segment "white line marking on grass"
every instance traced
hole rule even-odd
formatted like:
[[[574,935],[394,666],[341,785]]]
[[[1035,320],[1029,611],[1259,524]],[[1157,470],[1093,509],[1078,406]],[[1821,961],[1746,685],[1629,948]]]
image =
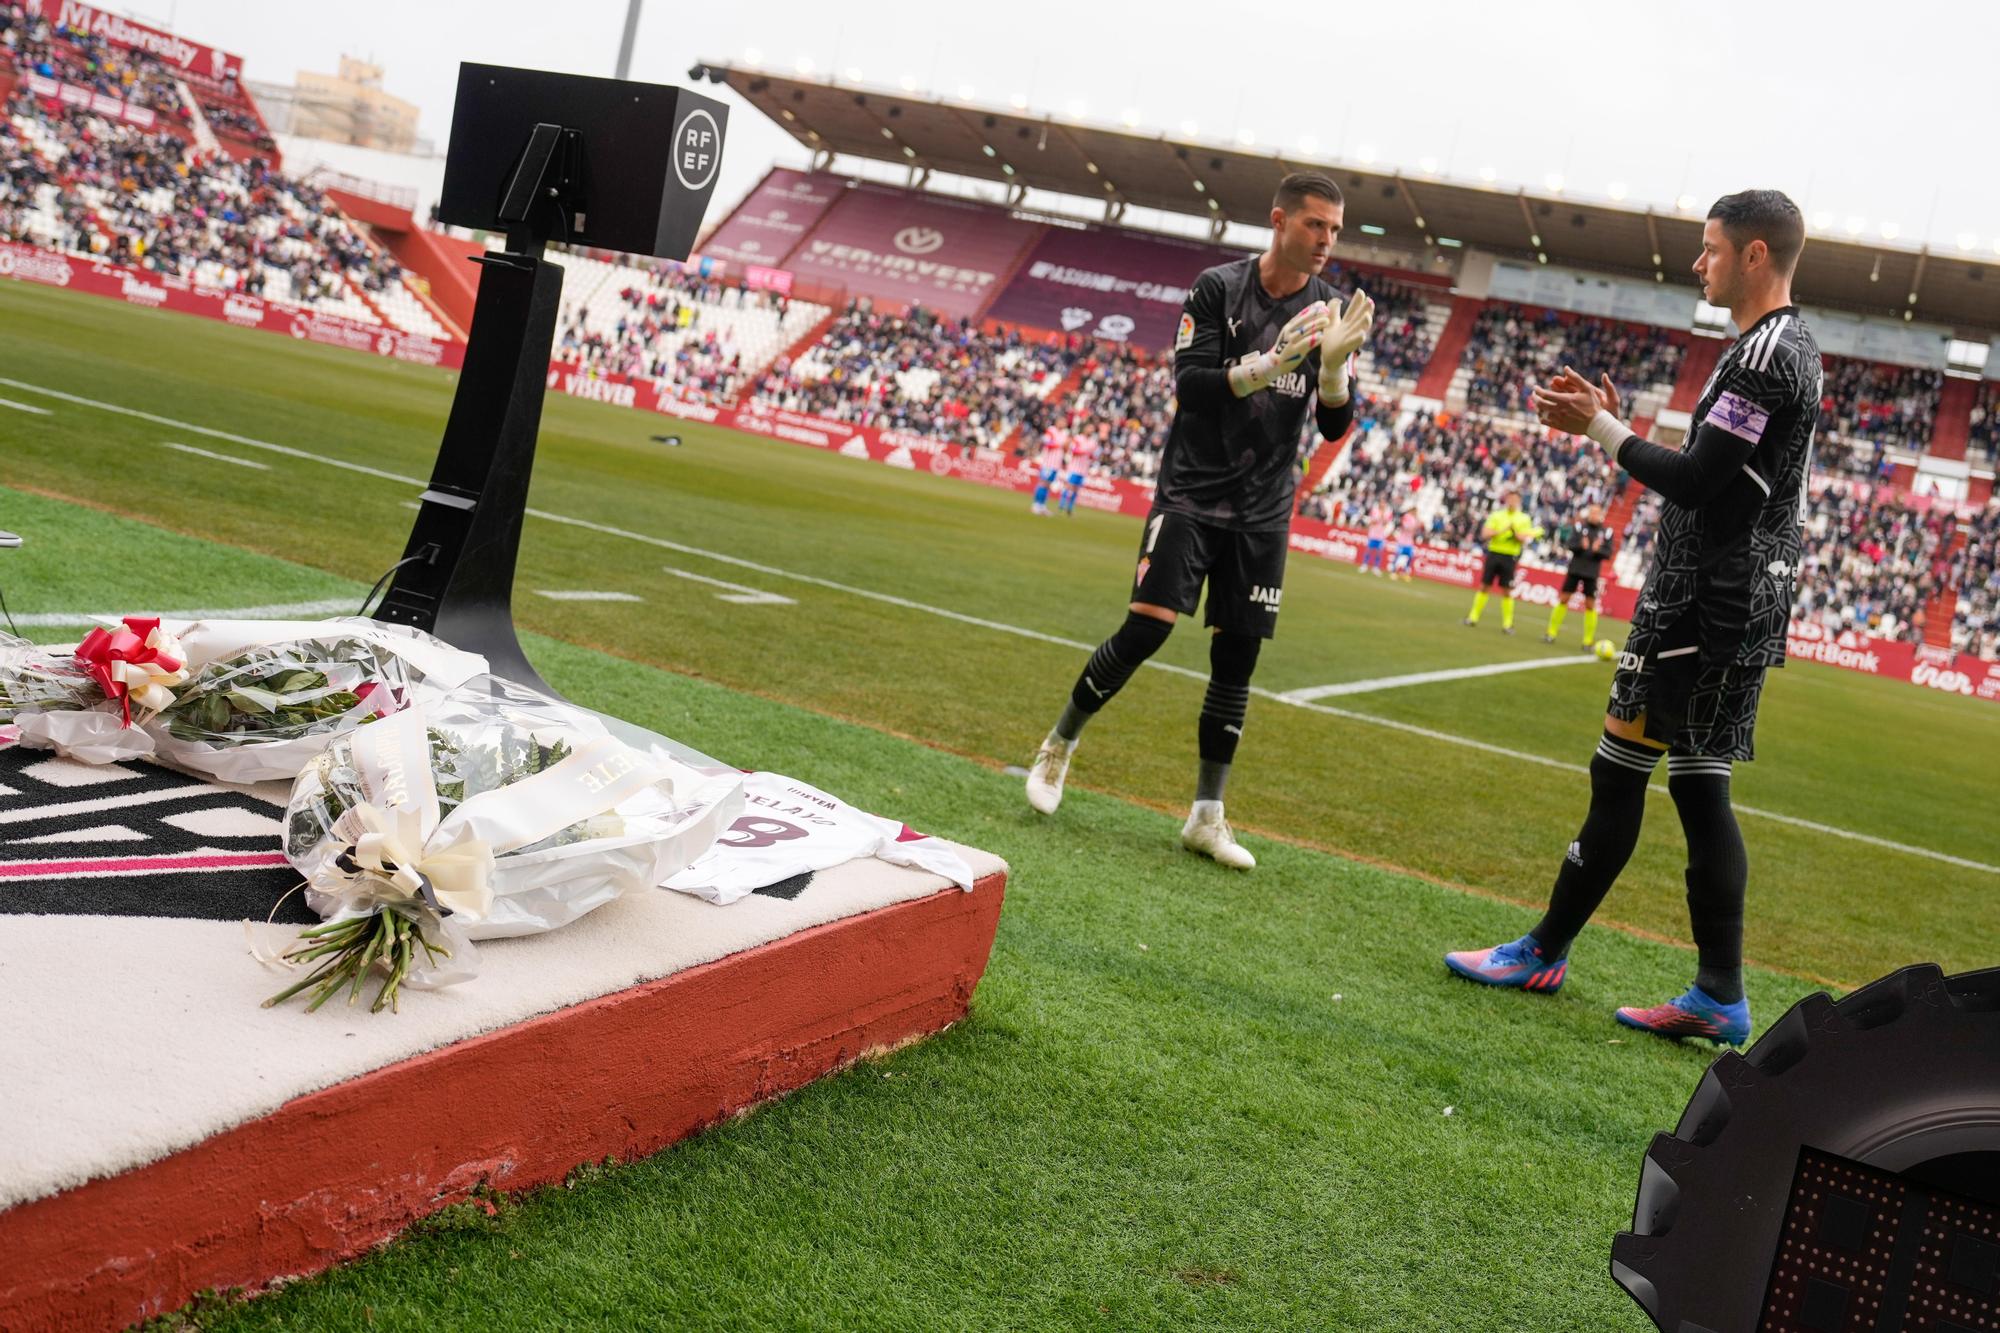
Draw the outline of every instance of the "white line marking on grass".
[[[730,590],[717,595],[717,600],[744,605],[797,605],[795,600],[781,595],[713,578],[666,565],[663,572],[691,581]]]
[[[630,593],[610,591],[564,590],[537,590],[537,595],[552,600],[570,602],[617,602],[636,603],[644,601],[641,597]]]
[[[599,523],[531,508],[526,513],[542,520],[593,531],[721,563],[1019,637],[1088,652],[1096,645],[926,604]],[[0,376],[1,385],[293,457],[408,485],[425,486],[417,479],[30,384]],[[1400,721],[1295,698],[1253,686],[1251,693],[1282,704],[1565,772],[1587,774],[1588,767]],[[1735,805],[1736,812],[1812,831],[1998,876],[1999,866],[1745,805]],[[1205,681],[1207,673],[1149,659],[1147,667]]]
[[[156,616],[169,620],[235,619],[241,620],[318,618],[335,613],[353,614],[357,604],[356,598],[346,598],[234,608],[207,608],[187,610],[147,611],[89,611],[22,614],[14,618],[23,627],[62,627],[102,623],[116,624],[126,615]]]
[[[162,442],[163,447],[191,455],[257,470],[270,470],[270,465],[263,463],[214,452],[175,442]]]
[[[0,397],[0,406],[21,412],[38,415],[52,415],[51,410]]]
[[[1285,692],[1278,697],[1289,703],[1307,702],[1321,698],[1366,693],[1408,686],[1490,676],[1555,667],[1594,664],[1593,656],[1548,657],[1462,668],[1440,670],[1305,688]]]

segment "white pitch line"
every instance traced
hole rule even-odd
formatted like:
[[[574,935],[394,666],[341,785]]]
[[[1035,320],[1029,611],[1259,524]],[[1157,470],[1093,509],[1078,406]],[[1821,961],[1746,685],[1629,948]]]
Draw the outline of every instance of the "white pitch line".
[[[568,602],[612,602],[635,603],[644,601],[640,596],[624,592],[576,590],[537,590],[537,595],[546,599]]]
[[[0,406],[21,412],[38,415],[52,415],[52,410],[19,402],[10,399],[0,398]]]
[[[717,600],[744,605],[796,605],[795,600],[778,594],[733,583],[669,566],[663,566],[663,572],[691,581],[730,590],[717,596]]]
[[[1277,697],[1291,703],[1307,702],[1322,698],[1367,693],[1415,685],[1491,676],[1555,667],[1592,664],[1597,659],[1587,656],[1566,655],[1559,657],[1538,658],[1471,667],[1433,671],[1304,688],[1285,692]]]
[[[163,447],[191,455],[257,470],[271,470],[268,464],[214,452],[175,442],[162,441]]]
[[[126,615],[155,616],[167,620],[239,619],[248,620],[317,618],[333,613],[352,614],[357,606],[356,598],[348,598],[233,608],[204,608],[188,610],[139,611],[134,610],[63,612],[23,614],[14,618],[18,625],[36,627],[60,627],[104,623],[116,625]]]
[[[911,600],[599,523],[531,508],[524,511],[530,516],[694,556],[1006,634],[1086,652],[1093,651],[1097,645],[921,603]],[[1288,699],[1283,694],[1252,686],[1251,694],[1293,707],[1565,772],[1587,774],[1587,767],[1413,724],[1305,700]],[[0,376],[1,385],[301,459],[408,485],[425,486],[417,479],[30,384]],[[1735,812],[1971,870],[2000,876],[2000,866],[1745,805],[1734,805]],[[1145,667],[1206,681],[1207,673],[1150,659]],[[1666,791],[1666,787],[1653,783],[1653,790]]]

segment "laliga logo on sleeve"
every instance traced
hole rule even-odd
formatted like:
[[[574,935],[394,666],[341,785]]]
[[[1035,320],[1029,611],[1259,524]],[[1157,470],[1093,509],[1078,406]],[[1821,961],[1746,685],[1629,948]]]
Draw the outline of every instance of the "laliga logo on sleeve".
[[[1067,332],[1074,331],[1088,323],[1093,315],[1092,311],[1084,308],[1071,306],[1062,309],[1060,317],[1063,329]]]
[[[912,226],[901,229],[894,234],[892,242],[897,249],[910,255],[924,255],[932,253],[941,248],[945,239],[941,231],[933,228]]]
[[[676,176],[687,190],[699,192],[712,184],[719,169],[722,136],[712,115],[705,109],[695,108],[675,128],[673,140],[673,160]]]

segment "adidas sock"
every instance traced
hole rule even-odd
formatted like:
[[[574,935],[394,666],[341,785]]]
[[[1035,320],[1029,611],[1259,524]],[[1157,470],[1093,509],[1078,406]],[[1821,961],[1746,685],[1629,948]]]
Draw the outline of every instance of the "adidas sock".
[[[1731,1004],[1743,999],[1742,936],[1748,858],[1730,800],[1730,761],[1677,754],[1669,756],[1669,790],[1680,817],[1690,855],[1685,877],[1692,932],[1698,949],[1697,986],[1720,1003]]]
[[[1489,600],[1489,594],[1483,590],[1476,592],[1469,616],[1470,620],[1476,624],[1480,618]]]
[[[1556,638],[1559,634],[1561,625],[1566,617],[1567,609],[1564,605],[1558,604],[1551,611],[1546,633],[1549,638]]]
[[[1211,673],[1198,721],[1198,743],[1201,762],[1195,799],[1220,801],[1247,716],[1251,678],[1263,641],[1252,635],[1225,631],[1214,634],[1211,641]]]
[[[1573,940],[1598,907],[1635,848],[1643,817],[1646,788],[1662,751],[1606,732],[1601,738],[1590,763],[1591,801],[1582,827],[1558,872],[1551,900],[1542,920],[1530,932],[1550,960],[1565,957]]]
[[[1592,607],[1584,612],[1584,640],[1587,645],[1594,645],[1597,640],[1598,611]]]
[[[1057,734],[1066,741],[1075,742],[1085,722],[1122,688],[1134,673],[1165,641],[1173,629],[1171,623],[1131,611],[1117,632],[1096,648],[1074,686],[1070,701],[1056,727]]]

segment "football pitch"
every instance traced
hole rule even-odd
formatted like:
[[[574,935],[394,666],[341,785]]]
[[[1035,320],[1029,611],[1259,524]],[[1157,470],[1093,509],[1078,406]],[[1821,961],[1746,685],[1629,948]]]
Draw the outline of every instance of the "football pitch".
[[[479,1212],[467,1208],[363,1261],[244,1306],[198,1313],[213,1326],[662,1325],[1029,1327],[1634,1328],[1647,1323],[1605,1274],[1610,1234],[1627,1224],[1645,1142],[1676,1119],[1708,1055],[1618,1030],[1609,1010],[1674,994],[1690,972],[1678,821],[1659,792],[1637,854],[1553,999],[1489,993],[1447,978],[1438,956],[1525,930],[1581,817],[1610,669],[1577,650],[1539,642],[1545,612],[1522,606],[1515,637],[1459,626],[1468,595],[1293,556],[1279,636],[1265,651],[1228,807],[1261,867],[1238,876],[1179,851],[1175,833],[1191,789],[1207,635],[1186,624],[1086,734],[1058,817],[1030,814],[1017,778],[1090,649],[1119,622],[1140,530],[1133,518],[1031,518],[1024,497],[554,395],[548,400],[515,601],[531,654],[559,689],[742,765],[773,768],[1008,859],[1014,872],[992,962],[967,1022],[942,1038],[841,1075],[669,1152]],[[451,398],[450,375],[19,284],[0,284],[0,525],[30,538],[0,564],[0,586],[25,633],[53,641],[84,612],[352,602],[398,555]],[[1769,683],[1755,762],[1734,783],[1752,865],[1746,948],[1759,1027],[1817,985],[1853,986],[1913,960],[1968,970],[2000,954],[1999,709],[1817,665],[1793,664]],[[1395,678],[1557,659],[1552,666],[1397,684]]]

